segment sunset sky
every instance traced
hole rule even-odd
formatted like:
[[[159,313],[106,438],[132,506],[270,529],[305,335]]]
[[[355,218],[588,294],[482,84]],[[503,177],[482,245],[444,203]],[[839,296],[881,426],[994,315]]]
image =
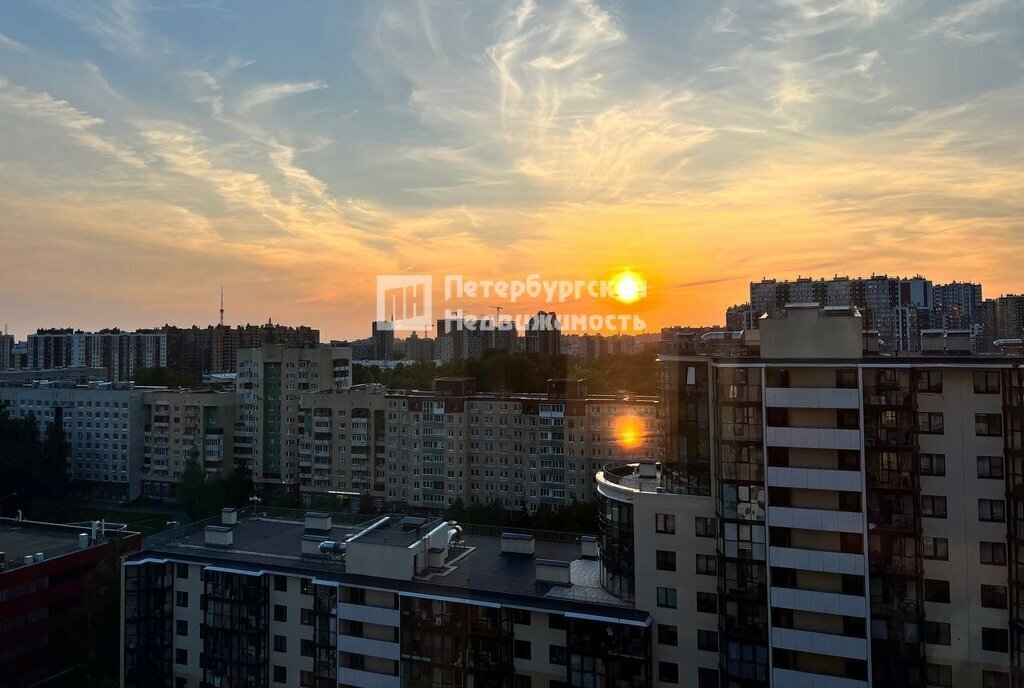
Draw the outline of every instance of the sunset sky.
[[[749,281],[769,277],[923,273],[934,281],[982,280],[987,296],[1024,291],[1024,4],[1019,0],[889,0],[565,1],[232,2],[213,0],[9,0],[0,7],[0,318],[19,338],[39,326],[125,327],[216,322],[219,286],[225,287],[228,322],[309,323],[329,338],[368,336],[377,274],[463,274],[468,279],[605,279],[627,267],[648,278],[649,297],[620,312],[639,312],[650,325],[717,323],[727,305],[746,300]],[[555,309],[594,312],[609,305],[590,301]],[[505,313],[533,311],[544,304],[520,302]],[[466,306],[491,311],[494,299]]]

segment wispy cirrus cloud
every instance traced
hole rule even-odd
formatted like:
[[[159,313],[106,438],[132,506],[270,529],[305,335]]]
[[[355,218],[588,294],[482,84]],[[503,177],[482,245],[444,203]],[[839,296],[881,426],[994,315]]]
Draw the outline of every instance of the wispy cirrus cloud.
[[[36,0],[43,5],[73,24],[96,41],[98,45],[112,52],[121,52],[137,55],[144,53],[149,49],[138,5],[138,0],[77,0],[73,2],[65,2],[61,0]]]
[[[326,89],[328,85],[321,80],[290,83],[285,82],[260,85],[249,90],[242,95],[238,102],[238,109],[245,112],[262,105],[269,104],[291,96]]]
[[[947,39],[968,44],[977,44],[986,42],[1004,34],[1005,28],[996,23],[985,21],[987,15],[1012,5],[1012,0],[970,0],[929,21],[921,32],[921,36],[937,35]]]

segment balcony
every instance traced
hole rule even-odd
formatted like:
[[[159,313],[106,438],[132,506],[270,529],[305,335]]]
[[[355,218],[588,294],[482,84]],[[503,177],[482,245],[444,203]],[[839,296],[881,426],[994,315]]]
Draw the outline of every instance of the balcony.
[[[399,676],[395,676],[345,667],[339,667],[337,679],[339,684],[354,686],[357,688],[400,688],[401,684],[401,680]]]
[[[833,531],[851,533],[863,533],[863,515],[859,512],[849,512],[827,509],[818,509],[774,506],[768,505],[768,521],[770,526],[825,531]]]
[[[340,619],[396,627],[400,626],[400,611],[396,609],[352,604],[346,603],[340,603],[338,609],[338,615]]]
[[[864,555],[860,554],[780,547],[772,546],[769,550],[769,565],[774,566],[820,572],[863,576],[866,571]]]
[[[862,492],[862,483],[860,471],[844,471],[829,469],[776,467],[768,466],[767,484],[772,487],[831,490],[853,492]]]
[[[769,426],[766,430],[766,445],[771,446],[798,448],[824,449],[839,450],[859,450],[861,446],[861,434],[859,430],[827,428],[788,427],[779,427]]]
[[[767,407],[795,408],[856,409],[860,407],[860,393],[858,389],[833,388],[773,388],[769,387],[766,391],[765,402]]]
[[[772,647],[800,652],[808,652],[822,655],[862,660],[867,660],[867,639],[804,630],[789,629],[774,627],[772,631],[771,639]]]
[[[867,688],[868,685],[866,681],[779,668],[775,668],[772,673],[773,679],[773,685],[784,686],[795,688]]]
[[[342,635],[338,635],[338,650],[340,651],[398,661],[400,657],[400,648],[399,643],[361,637]]]
[[[847,594],[801,589],[771,587],[770,603],[773,607],[862,618],[867,616],[867,603],[865,597]]]

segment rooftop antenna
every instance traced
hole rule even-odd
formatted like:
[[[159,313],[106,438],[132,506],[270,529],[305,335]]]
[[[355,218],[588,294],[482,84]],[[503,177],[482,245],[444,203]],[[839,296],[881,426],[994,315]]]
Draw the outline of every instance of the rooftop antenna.
[[[224,296],[223,285],[220,288],[220,325],[223,326],[224,324]]]

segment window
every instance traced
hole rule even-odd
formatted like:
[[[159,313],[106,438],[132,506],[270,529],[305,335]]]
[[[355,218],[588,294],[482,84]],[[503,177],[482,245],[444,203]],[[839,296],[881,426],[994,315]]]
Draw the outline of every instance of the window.
[[[278,665],[273,666],[273,681],[279,683],[287,683],[287,671],[286,667]]]
[[[532,680],[530,676],[516,674],[514,677],[514,688],[531,688],[532,684]]]
[[[676,588],[657,587],[657,606],[667,608],[676,608],[677,604],[676,593]]]
[[[300,672],[300,688],[312,688],[315,684],[315,675],[312,671],[302,670]]]
[[[530,641],[518,640],[514,640],[514,656],[515,658],[528,660],[531,659],[531,645]]]
[[[697,638],[698,649],[713,652],[718,652],[718,635],[717,631],[704,630],[698,629]]]
[[[948,581],[943,580],[924,579],[924,599],[929,602],[946,603],[950,603],[950,585]]]
[[[189,576],[189,564],[179,563],[176,566],[176,577],[180,579],[187,579]]]
[[[696,517],[695,522],[696,537],[708,537],[712,538],[716,537],[716,519],[713,517]]]
[[[1006,550],[1005,543],[991,542],[980,542],[980,558],[981,564],[996,565],[1006,565]]]
[[[660,571],[676,571],[676,554],[674,551],[656,550],[656,568]]]
[[[670,662],[658,661],[658,671],[659,681],[674,684],[678,683],[678,664]]]
[[[977,394],[998,394],[1000,390],[999,371],[974,371],[973,375],[974,379],[974,392]]]
[[[978,499],[978,517],[980,521],[989,522],[1005,522],[1005,505],[1004,500],[994,499]]]
[[[188,636],[188,628],[187,621],[183,620],[176,620],[176,635],[181,636]]]
[[[563,646],[553,645],[549,645],[549,663],[564,666],[566,663],[566,648]]]
[[[948,538],[924,536],[922,539],[922,555],[924,559],[943,560],[948,560]]]
[[[920,474],[930,476],[946,476],[946,458],[944,454],[922,453],[920,456]]]
[[[987,651],[1008,653],[1008,630],[999,628],[990,628],[982,627],[982,648]]]
[[[281,575],[274,575],[274,590],[278,592],[287,592],[287,576]]]
[[[698,574],[711,575],[717,575],[717,560],[715,555],[710,555],[698,554],[696,557],[696,571]]]
[[[944,425],[943,414],[940,412],[918,412],[918,432],[921,434],[942,434],[944,431]]]
[[[920,370],[915,372],[918,392],[937,393],[942,393],[942,376],[941,371],[936,371]]]
[[[719,688],[719,679],[717,669],[707,668],[698,668],[698,688]]]
[[[1006,609],[1008,605],[1007,589],[1005,586],[981,584],[981,603],[983,607],[1001,609]]]
[[[951,667],[947,665],[928,663],[926,667],[926,685],[930,687],[939,688],[952,688],[952,676]]]
[[[998,414],[975,414],[976,436],[988,436],[997,437],[1002,435],[1002,417]]]
[[[513,623],[521,625],[530,625],[531,620],[529,611],[517,609],[513,609],[512,612]]]
[[[185,591],[176,591],[176,606],[181,607],[188,607],[188,593]]]
[[[187,665],[188,661],[188,654],[186,649],[179,648],[175,650],[175,664]]]
[[[274,604],[274,620],[278,622],[287,622],[287,607],[283,605]]]
[[[666,534],[675,534],[675,514],[668,514],[656,513],[656,532]]]
[[[922,495],[921,500],[921,508],[922,516],[934,518],[947,518],[947,501],[945,496],[934,496]]]
[[[279,652],[287,652],[287,637],[282,635],[274,635],[273,640],[273,647],[274,651]]]
[[[836,411],[837,425],[838,429],[859,429],[859,412],[856,410],[841,409]]]
[[[300,655],[306,657],[315,657],[315,647],[313,641],[309,639],[300,639]]]
[[[925,621],[925,639],[927,643],[941,645],[950,645],[950,624],[941,622],[929,621]]]
[[[175,677],[175,688],[187,688],[187,679],[183,677]]]
[[[312,594],[311,589],[311,579],[307,578],[301,578],[300,581],[300,594]]]
[[[988,670],[982,671],[982,688],[1009,688],[1010,684],[1008,674],[1003,672]]]
[[[306,625],[310,626],[314,625],[314,613],[312,609],[300,609],[300,621],[301,625]]]
[[[705,613],[718,614],[717,593],[701,592],[696,592],[697,600],[697,611]]]
[[[658,632],[658,643],[663,645],[676,646],[678,643],[678,630],[675,625],[658,624],[657,630]]]
[[[987,479],[1004,479],[1004,458],[1001,456],[977,456],[977,477]]]

